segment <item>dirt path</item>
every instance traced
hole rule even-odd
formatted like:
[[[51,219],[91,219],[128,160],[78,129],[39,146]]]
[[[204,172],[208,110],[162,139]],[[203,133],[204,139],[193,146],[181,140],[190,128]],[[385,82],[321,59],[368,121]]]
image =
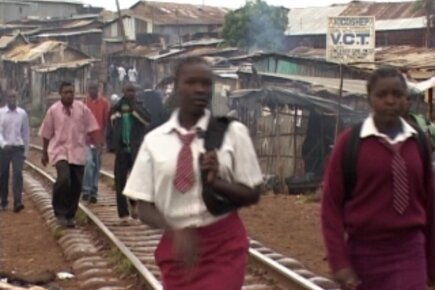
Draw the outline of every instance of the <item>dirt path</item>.
[[[10,205],[7,211],[0,212],[0,266],[1,272],[22,276],[29,276],[38,275],[45,272],[53,273],[64,272],[71,272],[71,265],[65,261],[64,257],[60,248],[57,244],[45,221],[40,215],[32,201],[28,197],[24,195],[25,210],[17,214],[12,211]],[[74,279],[67,281],[55,281],[51,284],[57,286],[64,290],[78,290],[78,285]]]

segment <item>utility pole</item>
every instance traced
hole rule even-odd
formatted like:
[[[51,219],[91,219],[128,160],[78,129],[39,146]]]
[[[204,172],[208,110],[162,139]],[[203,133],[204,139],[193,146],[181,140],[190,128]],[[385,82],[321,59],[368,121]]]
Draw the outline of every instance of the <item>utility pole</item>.
[[[119,3],[119,0],[116,0],[116,3],[118,15],[118,27],[121,32],[122,37],[123,41],[123,53],[125,54],[127,51],[127,42],[125,30],[123,19]]]

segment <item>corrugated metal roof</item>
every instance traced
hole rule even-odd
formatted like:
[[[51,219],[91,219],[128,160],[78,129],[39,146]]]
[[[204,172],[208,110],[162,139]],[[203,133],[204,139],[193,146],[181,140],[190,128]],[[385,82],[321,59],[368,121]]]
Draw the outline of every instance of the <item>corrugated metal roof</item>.
[[[376,20],[375,26],[377,31],[416,29],[423,28],[426,26],[424,10],[417,7],[415,1],[391,3],[382,3],[358,1],[354,1],[346,5],[339,5],[327,7],[306,8],[294,9],[290,10],[288,15],[289,23],[286,33],[288,35],[322,35],[327,33],[327,18],[339,16],[374,16]]]
[[[388,47],[384,47],[376,48],[375,60],[375,64],[355,64],[352,66],[363,68],[372,69],[376,66],[385,65],[389,65],[413,69],[420,69],[424,68],[431,69],[435,69],[435,49],[424,48],[408,46],[392,46]],[[325,60],[326,53],[324,49],[314,49],[302,47],[292,50],[289,54],[289,56]]]
[[[46,64],[32,67],[32,70],[34,70],[38,72],[52,72],[56,71],[60,69],[75,69],[90,65],[92,64],[93,60],[91,59],[88,59],[84,60],[79,60],[75,61],[67,62],[52,64]]]
[[[130,8],[135,14],[136,14],[152,20],[156,25],[185,25],[190,24],[194,25],[205,24],[224,24],[225,16],[229,10],[225,8],[214,7],[210,6],[186,4],[177,3],[145,1],[140,1]]]
[[[35,37],[44,38],[54,37],[65,36],[65,37],[70,36],[82,35],[87,34],[98,33],[102,33],[102,30],[100,29],[89,29],[91,30],[75,31],[69,31],[61,32],[55,33],[57,32],[49,33],[44,33],[36,35]]]
[[[386,20],[382,20],[376,21],[375,25],[375,29],[378,31],[398,30],[417,29],[421,29],[426,27],[426,17],[422,16],[424,17],[407,18],[397,19]]]
[[[26,2],[40,2],[57,3],[74,4],[79,5],[81,5],[85,4],[81,1],[79,0],[21,0],[19,1]]]
[[[40,57],[44,54],[60,46],[68,46],[64,42],[54,41],[46,41],[39,44],[30,44],[19,46],[5,53],[2,58],[4,60],[14,62],[30,62]]]
[[[222,39],[211,38],[209,39],[204,39],[194,40],[186,42],[179,44],[173,45],[173,47],[183,47],[202,46],[206,46],[217,45],[222,43],[225,41]]]
[[[346,5],[338,5],[336,6],[326,7],[306,8],[290,9],[288,16],[289,23],[285,34],[297,35],[316,34],[326,34],[327,30],[327,21],[328,17],[338,16],[346,9]]]
[[[411,18],[425,16],[424,9],[419,9],[416,5],[416,1],[402,2],[374,2],[356,1],[352,1],[340,15],[341,16],[375,16],[377,20],[396,19],[407,18]]]
[[[14,0],[0,0],[0,4],[7,4],[22,5],[31,5],[28,3],[26,3],[22,1]]]
[[[20,34],[17,34],[13,35],[7,35],[0,37],[0,49],[4,49],[8,48],[9,44],[10,44],[14,41],[19,37],[23,38],[24,41],[26,41]]]

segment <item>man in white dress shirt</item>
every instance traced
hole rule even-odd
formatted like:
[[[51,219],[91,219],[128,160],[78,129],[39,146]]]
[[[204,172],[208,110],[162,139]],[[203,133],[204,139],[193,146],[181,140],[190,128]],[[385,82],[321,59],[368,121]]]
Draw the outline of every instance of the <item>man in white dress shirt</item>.
[[[17,93],[14,91],[9,91],[6,96],[7,100],[7,106],[0,111],[0,181],[6,182],[6,186],[1,186],[0,199],[0,205],[2,210],[6,210],[8,203],[8,174],[11,163],[12,163],[13,173],[13,181],[12,186],[14,197],[14,212],[18,213],[25,208],[22,201],[23,179],[22,173],[24,164],[25,157],[28,151],[29,145],[29,122],[27,114],[24,109],[17,107]]]

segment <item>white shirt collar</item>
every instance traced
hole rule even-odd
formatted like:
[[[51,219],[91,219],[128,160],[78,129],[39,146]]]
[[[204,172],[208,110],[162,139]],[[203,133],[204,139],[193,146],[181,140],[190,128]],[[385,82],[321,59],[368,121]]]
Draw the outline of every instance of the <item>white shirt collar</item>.
[[[202,131],[206,131],[210,120],[211,115],[210,111],[206,109],[204,114],[193,127],[189,131],[182,127],[179,122],[179,109],[176,109],[172,114],[170,118],[166,123],[164,128],[164,132],[166,133],[170,133],[174,131],[175,130],[183,134],[185,134],[189,132],[197,131],[198,129]]]
[[[371,136],[375,136],[383,138],[391,144],[394,144],[402,142],[410,138],[418,132],[403,119],[399,118],[402,124],[402,131],[393,139],[386,135],[380,132],[376,127],[374,121],[372,114],[364,121],[361,129],[360,138],[366,138]]]

